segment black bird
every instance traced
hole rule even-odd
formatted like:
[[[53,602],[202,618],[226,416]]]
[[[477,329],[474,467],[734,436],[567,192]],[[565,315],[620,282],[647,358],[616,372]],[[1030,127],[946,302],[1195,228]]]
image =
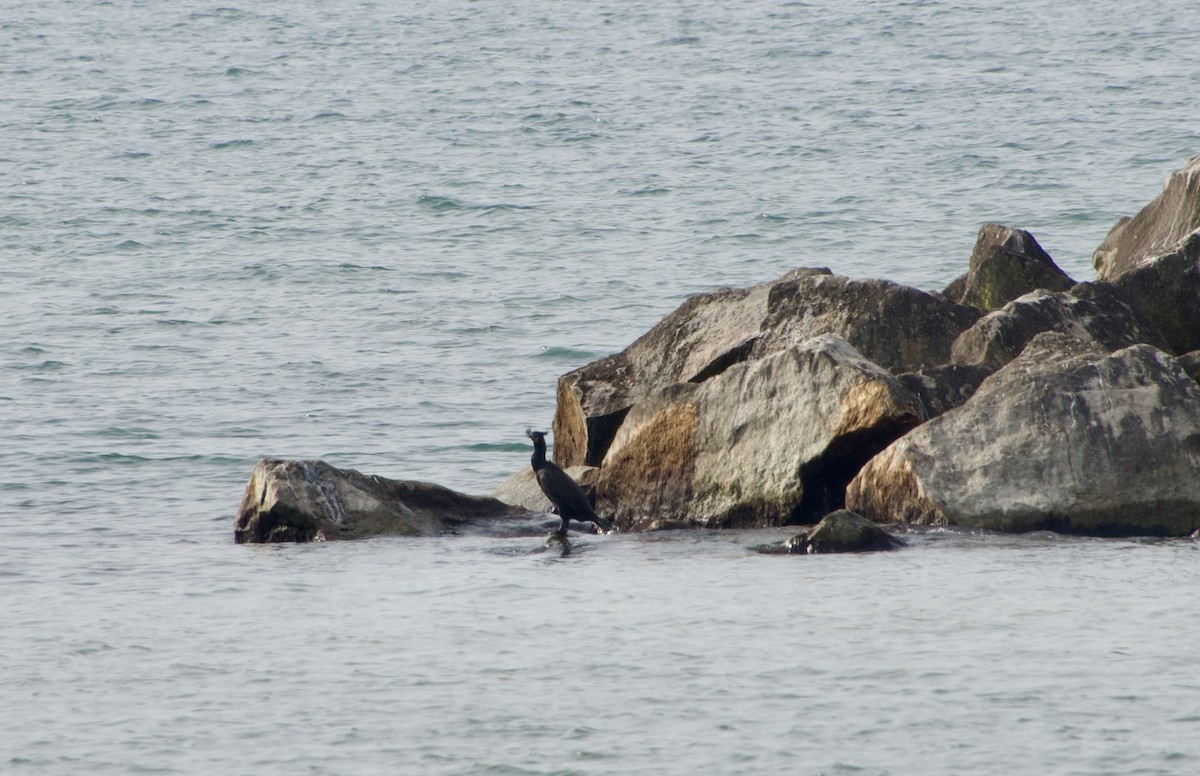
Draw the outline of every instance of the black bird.
[[[561,520],[561,525],[557,532],[565,538],[570,520],[589,521],[606,531],[612,528],[612,520],[597,515],[588,499],[575,481],[554,463],[546,460],[546,447],[544,432],[527,430],[526,434],[533,441],[534,447],[531,463],[541,490],[556,508]]]

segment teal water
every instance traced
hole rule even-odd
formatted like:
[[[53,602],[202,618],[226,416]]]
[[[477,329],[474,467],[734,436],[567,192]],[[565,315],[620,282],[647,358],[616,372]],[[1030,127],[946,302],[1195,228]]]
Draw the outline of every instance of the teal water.
[[[507,540],[382,541],[350,546],[248,548],[231,545],[232,517],[254,461],[262,455],[327,459],[332,464],[486,494],[528,461],[524,428],[550,425],[556,376],[626,345],[692,292],[765,281],[801,265],[939,289],[964,269],[979,225],[989,220],[1029,229],[1070,275],[1091,279],[1090,254],[1119,216],[1135,213],[1200,146],[1194,110],[1200,67],[1191,7],[1182,3],[779,3],[365,3],[12,2],[0,14],[0,528],[0,607],[8,616],[0,635],[0,765],[17,773],[885,773],[1194,774],[1200,766],[1200,701],[1187,667],[1198,636],[1195,544],[920,537],[912,552],[877,558],[793,560],[750,555],[751,535],[596,538],[577,558],[553,563]]]

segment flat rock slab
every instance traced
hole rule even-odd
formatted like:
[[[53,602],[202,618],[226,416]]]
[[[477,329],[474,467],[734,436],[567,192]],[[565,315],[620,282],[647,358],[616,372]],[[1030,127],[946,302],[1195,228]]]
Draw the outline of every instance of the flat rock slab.
[[[472,523],[488,523],[532,515],[524,509],[506,504],[493,498],[471,496],[431,483],[394,480],[330,466],[322,461],[263,459],[253,469],[235,524],[236,543],[300,542],[358,538],[381,535],[436,536]]]

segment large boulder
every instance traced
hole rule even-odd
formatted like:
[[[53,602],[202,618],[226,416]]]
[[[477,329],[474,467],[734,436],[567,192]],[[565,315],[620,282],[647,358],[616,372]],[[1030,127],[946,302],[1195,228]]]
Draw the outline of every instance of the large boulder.
[[[559,378],[554,430],[557,463],[562,466],[600,464],[631,406],[676,383],[704,383],[743,361],[769,357],[820,335],[831,334],[845,339],[868,359],[898,373],[947,363],[954,339],[980,316],[979,310],[955,304],[925,292],[882,280],[855,280],[830,274],[826,269],[804,269],[792,271],[778,280],[747,289],[724,289],[692,297],[624,351],[592,363]]]
[[[558,381],[556,413],[553,422],[556,464],[563,467],[600,464],[627,411],[637,401],[677,382],[701,382],[748,358],[754,341],[759,337],[771,285],[807,274],[830,274],[828,269],[797,269],[777,281],[742,289],[724,288],[692,296],[624,350],[563,375]]]
[[[1159,329],[1171,350],[1180,355],[1200,348],[1200,231],[1187,237],[1171,252],[1141,261],[1112,280],[1113,287],[1128,300],[1131,306]]]
[[[946,298],[954,302],[986,310],[996,310],[1013,300],[1037,289],[1053,291],[1065,291],[1074,285],[1074,281],[1061,270],[1028,231],[988,222],[980,227],[970,260],[968,272],[951,283],[943,293]]]
[[[910,287],[879,279],[860,280],[833,275],[799,277],[778,282],[769,289],[767,314],[761,335],[754,343],[752,357],[768,355],[794,346],[819,335],[831,334],[846,340],[868,360],[896,373],[906,372],[947,363],[953,341],[982,315],[980,311]]]
[[[1017,358],[986,380],[967,403],[917,428],[870,460],[847,487],[846,506],[873,520],[961,526],[1011,532],[1042,530],[1095,535],[1188,535],[1200,526],[1200,385],[1191,380],[1175,358],[1149,345],[1136,345],[1111,353],[1094,341],[1060,333],[1042,333]]]
[[[1037,289],[1010,302],[1001,309],[987,314],[957,338],[952,349],[952,361],[957,364],[972,364],[995,370],[1014,359],[1038,333],[1056,331],[1089,336],[1111,351],[1143,342],[1164,349],[1169,348],[1157,328],[1136,312],[1105,284],[1081,283],[1065,293]]]
[[[1100,280],[1114,279],[1137,267],[1144,261],[1175,251],[1180,241],[1200,228],[1200,156],[1196,156],[1167,179],[1159,196],[1132,218],[1122,218],[1110,231],[1103,242],[1093,255],[1093,264]]]
[[[702,383],[677,383],[635,404],[615,437],[601,468],[597,491],[597,511],[612,516],[623,531],[676,527],[758,527],[810,522],[842,505],[845,485],[865,460],[924,419],[918,400],[892,375],[866,359],[842,339],[825,334],[762,359],[741,363]]]
[[[332,467],[324,462],[263,459],[254,467],[235,524],[236,543],[299,542],[370,537],[376,535],[434,536],[453,530],[467,522],[489,522],[528,515],[524,509],[505,504],[495,499],[470,496],[430,483],[392,480]]]

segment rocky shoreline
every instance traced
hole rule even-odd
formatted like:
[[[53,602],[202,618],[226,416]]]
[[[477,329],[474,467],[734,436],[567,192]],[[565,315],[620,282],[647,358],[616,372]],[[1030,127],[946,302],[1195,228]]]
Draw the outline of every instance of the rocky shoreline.
[[[585,486],[601,514],[614,517],[619,531],[809,525],[837,516],[820,534],[848,525],[878,546],[887,545],[860,523],[960,526],[1007,532],[1040,531],[1107,536],[1188,536],[1200,528],[1200,161],[1199,156],[1168,178],[1162,194],[1134,217],[1120,220],[1093,255],[1097,281],[1076,283],[1058,268],[1029,232],[996,224],[981,227],[966,273],[938,294],[883,281],[843,278],[824,268],[803,268],[749,289],[721,289],[691,297],[628,348],[559,377],[553,426],[555,461]],[[434,485],[391,481],[310,462],[262,461],[253,474],[234,527],[237,542],[302,541],[391,534],[441,534],[464,524],[530,518],[549,509],[529,471],[518,472],[490,498],[464,496]],[[795,547],[854,549],[853,543],[796,539]]]

